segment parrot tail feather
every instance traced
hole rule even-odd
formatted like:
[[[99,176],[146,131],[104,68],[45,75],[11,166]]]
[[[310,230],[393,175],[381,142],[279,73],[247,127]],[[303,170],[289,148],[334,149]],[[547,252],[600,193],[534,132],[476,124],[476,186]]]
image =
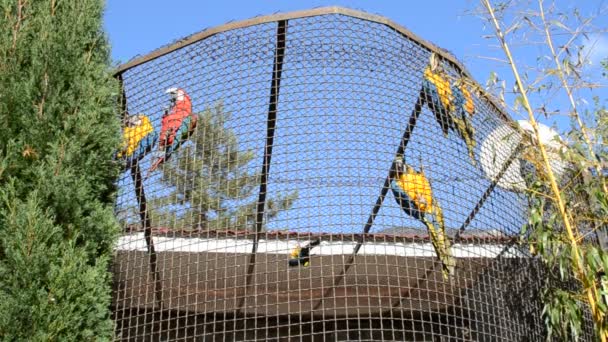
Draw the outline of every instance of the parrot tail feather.
[[[444,280],[452,280],[455,272],[455,265],[456,267],[455,259],[452,257],[449,239],[445,234],[443,226],[440,232],[437,231],[433,223],[428,220],[424,217],[423,221],[426,226],[430,236],[432,244],[435,250],[437,257],[442,265],[442,272]]]
[[[474,138],[474,132],[473,128],[465,117],[461,118],[456,118],[456,116],[453,120],[455,124],[457,130],[460,136],[465,143],[467,147],[468,154],[474,167],[477,164],[474,153],[474,149],[476,145]]]

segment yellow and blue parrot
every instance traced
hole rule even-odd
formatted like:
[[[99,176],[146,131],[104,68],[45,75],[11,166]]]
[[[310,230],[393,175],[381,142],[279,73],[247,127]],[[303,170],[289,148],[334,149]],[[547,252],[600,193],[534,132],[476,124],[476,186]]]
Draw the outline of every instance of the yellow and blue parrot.
[[[314,247],[320,244],[321,241],[317,239],[309,243],[303,247],[299,245],[290,252],[289,265],[291,267],[297,266],[301,266],[308,267],[310,262],[310,250]]]
[[[447,75],[441,66],[438,55],[432,53],[430,59],[429,65],[425,68],[423,82],[423,91],[426,102],[431,110],[434,114],[446,138],[450,130],[456,130],[464,141],[473,165],[476,165],[474,154],[474,149],[476,145],[474,138],[474,129],[466,114],[473,115],[475,109],[473,100],[471,94],[466,87],[463,80],[459,80],[452,85]],[[454,116],[454,114],[459,114],[459,116]]]
[[[128,161],[128,163],[141,159],[146,154],[151,151],[157,140],[157,135],[148,116],[141,114],[133,115],[128,118],[123,133],[123,140],[121,149],[117,154],[117,158],[122,158]]]
[[[437,122],[439,123],[444,134],[447,138],[450,129],[454,130],[454,122],[451,115],[452,107],[452,91],[449,80],[447,76],[441,67],[438,56],[432,52],[429,65],[425,68],[422,86],[426,102],[431,110],[435,115]]]
[[[466,83],[462,78],[453,83],[451,88],[453,96],[453,109],[457,116],[452,118],[455,124],[455,128],[467,146],[468,153],[473,165],[477,165],[474,154],[474,149],[476,146],[476,142],[474,138],[475,132],[474,128],[469,118],[471,116],[475,113],[475,106],[470,91],[466,88]]]
[[[444,279],[448,280],[454,274],[455,260],[451,254],[451,246],[449,238],[446,234],[444,220],[442,210],[437,202],[434,200],[430,183],[424,174],[423,169],[419,172],[415,171],[411,166],[405,164],[403,156],[398,156],[395,162],[395,175],[391,182],[391,189],[397,202],[406,213],[416,219],[420,220],[426,227],[437,256],[442,264],[442,270]],[[438,225],[439,229],[434,225]]]

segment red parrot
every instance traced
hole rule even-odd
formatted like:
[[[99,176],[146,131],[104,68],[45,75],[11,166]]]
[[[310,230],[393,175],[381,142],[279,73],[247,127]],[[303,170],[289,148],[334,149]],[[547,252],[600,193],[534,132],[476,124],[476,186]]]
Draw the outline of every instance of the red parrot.
[[[159,140],[159,150],[157,153],[157,158],[153,163],[149,171],[149,173],[155,170],[170,157],[172,152],[176,150],[190,135],[193,131],[196,125],[197,119],[197,115],[192,112],[192,103],[188,94],[182,88],[170,88],[165,92],[171,96],[171,107],[166,111],[162,118],[160,135]]]

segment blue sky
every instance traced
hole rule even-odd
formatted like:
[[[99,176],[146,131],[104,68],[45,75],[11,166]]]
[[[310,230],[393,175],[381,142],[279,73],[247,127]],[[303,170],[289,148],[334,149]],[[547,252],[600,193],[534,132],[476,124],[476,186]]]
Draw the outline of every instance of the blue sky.
[[[505,65],[484,58],[480,56],[503,58],[501,52],[496,49],[496,40],[482,37],[493,33],[492,28],[486,26],[479,16],[471,14],[479,4],[477,1],[467,0],[441,1],[402,1],[388,0],[366,1],[361,0],[257,1],[237,0],[211,1],[181,0],[176,4],[158,1],[132,0],[128,1],[108,0],[105,17],[105,26],[111,41],[113,61],[118,62],[125,62],[137,55],[143,55],[161,46],[190,34],[231,21],[247,19],[255,16],[332,5],[343,6],[385,16],[409,29],[418,35],[453,53],[463,62],[478,82],[483,84],[488,78],[491,72],[496,71],[502,79],[507,80],[507,86],[511,87],[513,83],[510,71]],[[571,9],[576,5],[584,16],[606,14],[607,3],[603,0],[596,1],[557,1],[558,6],[565,9]],[[598,74],[597,67],[599,60],[608,56],[608,34],[590,34],[588,45],[593,45],[590,55],[596,67],[590,67],[591,72]],[[514,46],[516,61],[534,65],[537,51],[532,46],[521,50]],[[597,27],[608,28],[608,15],[604,15],[594,21]],[[562,112],[567,109],[567,102],[562,102],[561,97],[551,103],[557,105]],[[606,91],[600,90],[592,93],[587,93],[583,96],[589,101],[593,95],[607,96]],[[559,120],[559,125],[563,125],[564,121]],[[522,117],[513,115],[517,119]]]
[[[478,82],[483,84],[493,70],[506,80],[509,87],[513,84],[507,67],[479,56],[502,57],[501,53],[495,48],[496,40],[482,38],[493,33],[480,18],[469,13],[478,3],[474,1],[422,1],[418,2],[390,1],[199,1],[182,0],[176,4],[154,1],[127,1],[109,0],[104,23],[112,46],[112,57],[117,62],[125,62],[137,55],[143,55],[161,46],[193,33],[231,21],[247,19],[255,16],[332,5],[343,6],[385,16],[409,29],[416,34],[451,52],[460,59]],[[328,209],[325,221],[335,215],[330,206],[337,205],[336,198],[351,198],[352,206],[339,212],[345,216],[335,218],[336,230],[358,231],[378,193],[379,183],[366,183],[365,192],[359,187],[337,186],[332,196],[322,196],[323,188],[315,185],[301,184],[299,207],[279,220],[288,228],[301,227],[323,227],[324,221],[311,222],[312,212],[319,209],[319,201],[325,203],[320,207]],[[450,220],[455,225],[465,219],[461,216],[466,214],[486,184],[467,185],[466,176],[455,185],[453,175],[445,174],[440,165],[428,165],[437,183],[447,182],[443,191],[447,203],[460,195],[459,191],[472,191],[464,210],[455,208]],[[276,177],[289,176],[289,161],[292,152],[286,143],[283,156],[281,152],[281,138],[279,137],[273,161],[283,166],[273,166]],[[379,224],[385,227],[401,224],[403,217],[390,194],[387,198],[390,209],[379,218]],[[386,173],[384,169],[362,168],[354,163],[364,158],[357,154],[352,163],[344,166],[355,171],[361,179],[382,179]],[[518,61],[533,64],[537,55],[534,48],[521,49],[516,46],[515,56]],[[354,125],[364,132],[366,123],[352,123],[347,115],[331,117],[326,126]],[[338,155],[349,152],[332,149],[341,140],[324,131],[322,136],[329,145],[318,146]],[[516,200],[514,194],[502,191],[489,205],[501,207]],[[600,42],[596,50],[591,51],[596,61],[607,51],[606,37],[601,34],[592,39]],[[602,2],[586,2],[581,10],[585,13],[594,13],[603,6]],[[310,151],[298,151],[301,157],[316,158],[318,150],[314,148],[315,141],[310,141]],[[377,165],[384,165],[394,151],[392,145],[382,158],[375,154]],[[489,228],[483,224],[495,220],[490,213],[482,213],[478,228]],[[300,119],[295,116],[284,122],[300,128],[306,120],[305,115]],[[322,173],[329,171],[329,167],[310,173],[311,179],[336,176]],[[562,96],[550,104],[563,111],[568,110]],[[160,104],[141,103],[141,108],[148,113],[156,108],[160,108]],[[386,133],[394,140],[398,140],[402,130],[401,126]],[[362,102],[360,106],[362,119],[374,113]],[[271,189],[290,190],[282,182],[269,185]],[[422,135],[413,144],[428,145],[430,140]],[[376,153],[367,142],[359,150],[367,153]],[[462,173],[477,179],[477,170],[468,169]],[[379,148],[388,146],[385,141],[376,141]],[[462,149],[461,143],[454,142],[453,150]],[[370,129],[366,139],[374,140],[374,134]],[[344,129],[344,141],[349,141],[348,130]],[[354,222],[352,227],[343,227],[345,221]],[[251,145],[264,140],[251,138]],[[358,196],[352,196],[352,191],[362,191]],[[593,72],[597,68],[590,66],[587,71]],[[374,155],[370,155],[368,161],[373,161]],[[341,104],[335,103],[333,108],[338,108]],[[232,111],[239,115],[238,107]],[[289,117],[289,109],[284,112]],[[593,94],[602,94],[601,90]],[[258,171],[258,166],[251,165]]]
[[[234,20],[241,20],[260,15],[334,5],[347,7],[385,16],[406,27],[422,37],[435,43],[451,51],[467,63],[472,57],[478,54],[480,45],[488,43],[480,38],[482,23],[476,18],[464,13],[475,5],[475,1],[385,1],[338,0],[334,1],[319,0],[305,1],[208,1],[182,0],[176,5],[171,5],[166,2],[137,0],[131,1],[108,0],[105,22],[112,43],[114,60],[123,62],[138,54],[144,54],[162,45],[208,27],[213,27]],[[479,75],[486,75],[490,71],[489,66],[478,71]],[[429,24],[431,20],[441,26]]]

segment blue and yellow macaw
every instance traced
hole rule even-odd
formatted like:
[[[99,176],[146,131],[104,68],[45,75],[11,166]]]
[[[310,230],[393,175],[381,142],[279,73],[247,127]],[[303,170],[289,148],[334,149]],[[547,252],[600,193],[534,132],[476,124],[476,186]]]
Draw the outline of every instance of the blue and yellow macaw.
[[[117,153],[117,157],[126,160],[128,165],[144,157],[147,153],[151,151],[157,140],[157,134],[154,129],[148,116],[141,114],[137,114],[128,117],[126,124],[123,130],[123,140],[121,150]]]
[[[308,267],[310,262],[310,250],[314,247],[320,244],[320,240],[316,240],[309,243],[303,247],[299,245],[290,252],[289,265],[291,267],[297,266],[301,266]]]
[[[395,162],[395,175],[391,182],[391,189],[397,202],[406,213],[416,219],[420,220],[426,227],[429,233],[430,239],[438,258],[442,264],[442,271],[444,279],[448,280],[454,274],[455,264],[455,260],[451,254],[451,249],[450,241],[445,231],[445,225],[442,210],[438,203],[434,200],[430,183],[424,174],[423,169],[419,172],[415,171],[411,166],[405,164],[403,156],[398,156]],[[436,228],[435,224],[439,225],[439,229]]]
[[[456,130],[464,141],[467,146],[468,152],[473,164],[476,165],[474,154],[474,148],[476,144],[474,138],[474,129],[465,113],[472,115],[475,109],[473,100],[471,94],[461,79],[452,85],[447,75],[441,66],[438,55],[432,53],[430,59],[429,65],[425,68],[423,80],[423,91],[426,103],[434,114],[446,138],[450,130],[452,131]]]
[[[425,68],[422,86],[426,102],[431,110],[434,114],[438,123],[439,123],[444,134],[447,138],[449,130],[454,130],[454,122],[451,115],[452,107],[452,92],[449,80],[442,68],[439,61],[439,56],[432,52],[429,65]]]
[[[474,149],[476,146],[476,142],[474,138],[475,132],[474,128],[469,119],[475,112],[475,105],[473,99],[469,90],[467,89],[466,82],[461,78],[452,84],[451,88],[453,96],[453,109],[456,115],[453,119],[456,129],[463,140],[464,140],[467,147],[468,153],[473,165],[477,165],[474,154]]]

